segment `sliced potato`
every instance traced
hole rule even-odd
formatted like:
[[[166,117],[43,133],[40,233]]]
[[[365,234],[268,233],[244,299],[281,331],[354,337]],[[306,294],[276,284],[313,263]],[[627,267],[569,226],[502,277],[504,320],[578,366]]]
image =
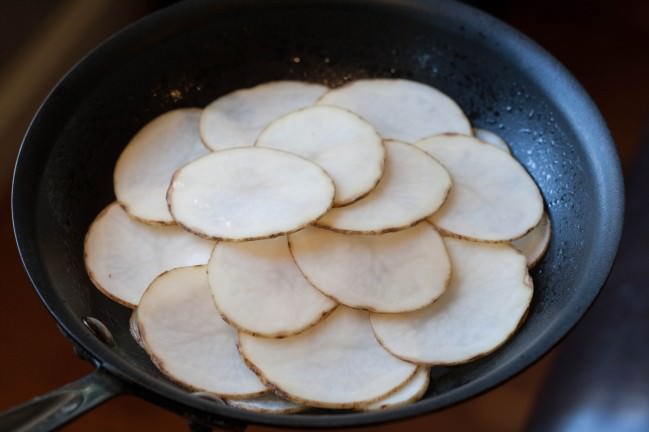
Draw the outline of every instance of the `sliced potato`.
[[[281,339],[262,338],[239,332],[239,348],[241,353],[262,379],[272,388],[291,400],[312,406],[334,408],[351,408],[377,400],[395,390],[415,373],[416,365],[398,359],[383,349],[373,335],[367,312],[339,306],[326,318],[315,326],[299,334]]]
[[[284,336],[297,333],[314,324],[325,316],[336,306],[335,302],[315,289],[302,274],[296,265],[290,253],[286,236],[276,238],[237,243],[219,243],[215,248],[208,266],[209,281],[217,307],[227,321],[239,329],[254,334],[273,337]]]
[[[507,243],[482,243],[450,238],[445,238],[453,269],[450,285],[438,301],[421,310],[400,314],[371,313],[371,322],[376,336],[383,346],[400,358],[426,365],[456,364],[469,361],[492,351],[506,341],[515,330],[525,315],[532,297],[532,280],[527,271],[526,258]]]
[[[383,175],[377,186],[365,197],[347,206],[333,209],[315,223],[318,226],[345,233],[374,234],[405,229],[430,216],[442,206],[451,186],[451,179],[445,168],[436,160],[412,145],[397,141],[387,141],[385,145],[386,151],[386,161]]]
[[[114,170],[114,187],[117,200],[131,216],[148,223],[173,224],[174,220],[169,212],[166,199],[166,193],[173,174],[178,168],[195,159],[208,153],[208,149],[202,144],[198,131],[198,123],[202,110],[189,108],[170,111],[157,117],[142,128],[131,140],[120,155]]]
[[[418,82],[401,79],[367,79],[356,81],[329,91],[321,98],[318,104],[339,106],[356,113],[370,122],[383,138],[413,143],[425,137],[442,133],[454,133],[471,134],[471,127],[465,115],[456,103],[446,95],[433,87]]]
[[[346,235],[318,228],[307,228],[291,235],[289,239],[292,253],[298,265],[306,277],[321,291],[341,303],[351,307],[383,312],[403,312],[421,308],[433,302],[444,292],[450,277],[451,268],[444,244],[439,234],[430,224],[423,222],[410,229],[379,235]]]
[[[131,219],[119,204],[115,202],[105,208],[90,226],[85,239],[84,250],[85,265],[90,278],[94,285],[110,298],[128,307],[136,307],[143,292],[155,277],[161,273],[176,267],[208,263],[214,243],[197,237],[176,226],[152,226]]]
[[[131,335],[136,342],[140,347],[144,348],[144,347],[139,331],[139,326],[137,320],[137,312],[136,314],[137,308],[131,314],[129,321],[129,331]]]
[[[427,367],[419,367],[413,377],[401,388],[392,394],[388,396],[361,408],[363,410],[372,411],[381,410],[403,406],[419,400],[427,390],[430,380],[430,369]]]
[[[215,152],[192,162],[176,172],[169,188],[168,199],[170,210],[176,221],[184,228],[202,237],[234,241],[249,240],[272,237],[298,230],[323,215],[333,204],[334,188],[332,180],[319,166],[298,156],[278,150],[258,147],[246,147]]]
[[[543,256],[548,248],[551,236],[551,226],[549,218],[546,212],[544,212],[540,222],[537,226],[524,236],[516,240],[512,241],[513,246],[526,256],[528,265],[529,268],[534,267]]]
[[[475,137],[481,141],[494,146],[510,154],[511,154],[511,150],[505,140],[495,133],[485,129],[481,129],[475,128],[474,133]]]
[[[268,393],[258,397],[250,399],[225,399],[226,404],[241,409],[254,412],[276,414],[287,414],[299,412],[308,408],[305,405],[299,404],[282,398],[272,393]]]
[[[430,219],[442,232],[459,237],[482,241],[507,241],[521,237],[538,224],[543,212],[543,200],[535,183],[522,166],[511,156],[493,146],[483,144],[474,137],[458,135],[438,135],[418,142],[417,146],[439,160],[448,170],[453,180],[453,187],[444,205]]]
[[[245,398],[258,396],[266,392],[266,388],[240,358],[236,344],[236,331],[221,319],[212,300],[207,278],[206,266],[176,268],[157,277],[143,295],[137,310],[138,323],[143,344],[153,361],[164,374],[174,381],[192,390],[206,392],[224,397],[235,398]]]
[[[317,84],[293,81],[275,81],[258,85],[254,87],[235,91],[220,97],[205,107],[200,120],[200,133],[203,140],[208,147],[214,150],[220,150],[233,147],[252,146],[261,130],[276,118],[293,111],[313,105],[327,90],[327,87]]]
[[[381,138],[370,124],[356,115],[341,108],[325,106],[316,106],[292,112],[274,121],[261,132],[256,142],[256,146],[273,148],[293,153],[312,161],[322,167],[330,176],[334,182],[336,190],[334,205],[339,206],[355,201],[375,187],[382,175],[385,152]]]

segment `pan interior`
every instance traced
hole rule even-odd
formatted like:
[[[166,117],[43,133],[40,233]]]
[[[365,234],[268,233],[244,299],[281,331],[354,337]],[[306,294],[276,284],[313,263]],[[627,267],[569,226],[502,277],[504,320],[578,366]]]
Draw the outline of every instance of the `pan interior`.
[[[201,1],[180,4],[157,14],[120,33],[82,61],[54,90],[32,123],[21,150],[14,180],[13,205],[15,230],[25,266],[40,296],[67,333],[103,364],[119,375],[155,394],[195,409],[266,424],[302,426],[334,426],[366,424],[400,418],[442,408],[495,386],[532,363],[560,339],[593,301],[610,267],[619,236],[621,197],[619,165],[604,125],[584,93],[556,63],[514,31],[471,8],[454,3],[341,1],[303,2]],[[128,332],[130,311],[107,299],[92,287],[83,267],[83,241],[87,228],[99,211],[114,199],[111,176],[118,156],[135,132],[159,114],[178,107],[202,107],[226,92],[272,80],[302,80],[335,86],[366,77],[400,77],[428,83],[449,94],[461,107],[475,127],[496,131],[510,144],[514,155],[532,175],[542,191],[552,223],[553,238],[546,256],[532,273],[536,290],[527,321],[508,344],[485,358],[462,366],[433,368],[431,384],[423,400],[409,407],[373,414],[312,411],[293,415],[244,414],[228,407],[211,406],[163,379]],[[81,325],[82,316],[98,317],[112,332],[117,344],[110,349],[96,340]],[[557,80],[552,86],[546,83],[549,70]]]

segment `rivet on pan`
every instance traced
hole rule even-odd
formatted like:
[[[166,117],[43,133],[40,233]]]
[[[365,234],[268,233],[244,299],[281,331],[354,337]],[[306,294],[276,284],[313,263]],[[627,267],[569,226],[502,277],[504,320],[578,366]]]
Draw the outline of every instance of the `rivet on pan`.
[[[99,320],[91,316],[87,316],[82,319],[83,324],[101,341],[107,345],[111,346],[115,345],[114,339],[109,329]]]
[[[207,392],[197,391],[199,392],[192,392],[191,395],[194,396],[213,402],[214,402],[220,405],[226,405],[224,401],[216,396]]]

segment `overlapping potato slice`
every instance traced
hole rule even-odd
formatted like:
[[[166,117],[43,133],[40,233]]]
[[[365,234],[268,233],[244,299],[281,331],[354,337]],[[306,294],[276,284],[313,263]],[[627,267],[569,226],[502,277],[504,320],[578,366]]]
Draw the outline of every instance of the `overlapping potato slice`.
[[[254,412],[276,414],[287,414],[299,412],[308,408],[304,405],[293,402],[282,398],[272,393],[268,393],[252,399],[225,399],[225,403],[236,408]]]
[[[371,313],[370,318],[376,336],[383,346],[399,357],[422,364],[433,365],[462,363],[489,353],[506,341],[515,330],[525,315],[532,297],[532,280],[528,274],[525,257],[507,243],[482,243],[450,238],[445,238],[453,269],[451,281],[445,293],[435,303],[421,310],[400,314],[385,314]]]
[[[450,262],[442,239],[435,228],[425,221],[410,229],[379,235],[347,235],[316,228],[307,228],[290,235],[289,239],[293,257],[304,274],[319,290],[347,306],[381,312],[399,312],[416,310],[433,302],[445,291],[451,272]]]
[[[261,130],[276,118],[293,111],[313,105],[328,89],[323,85],[292,81],[275,81],[258,85],[254,87],[238,90],[222,96],[206,106],[200,120],[200,133],[203,140],[208,147],[214,150],[220,150],[233,147],[252,146]]]
[[[383,138],[397,140],[412,143],[429,136],[444,133],[454,133],[471,134],[471,127],[465,115],[455,102],[445,94],[434,88],[422,83],[401,79],[366,79],[356,81],[329,91],[319,100],[318,104],[339,106],[356,113],[370,122]]]
[[[318,226],[345,233],[377,234],[407,228],[430,216],[442,206],[451,188],[451,179],[445,168],[436,160],[414,146],[398,141],[385,141],[386,157],[384,172],[377,186],[365,197],[347,206],[332,209],[315,223]]]
[[[334,182],[336,190],[334,205],[339,206],[352,202],[364,195],[374,188],[382,175],[385,152],[381,138],[370,124],[356,115],[341,108],[326,106],[315,106],[290,113],[274,121],[261,132],[255,145],[262,147],[268,147],[286,151],[299,155],[321,166],[330,176]]]
[[[361,410],[373,411],[399,407],[411,403],[420,399],[427,390],[430,380],[430,369],[427,367],[419,367],[413,377],[402,387],[392,394],[377,401],[362,407]]]
[[[131,140],[120,155],[114,170],[114,188],[117,200],[131,216],[148,223],[173,224],[174,220],[169,212],[166,199],[166,194],[173,172],[185,164],[210,152],[202,143],[198,131],[198,126],[201,110],[189,108],[170,111],[157,117],[142,128]]]
[[[298,156],[279,150],[257,147],[246,147],[215,152],[192,162],[176,172],[170,186],[167,197],[172,215],[182,227],[202,237],[238,241],[272,237],[297,230],[323,215],[332,205],[334,194],[333,182],[323,169],[311,162]]]
[[[297,267],[291,255],[286,236],[276,238],[237,243],[220,243],[215,247],[208,266],[209,281],[216,304],[225,319],[239,329],[254,334],[273,337],[284,336],[297,333],[319,321],[336,306],[335,302],[321,293],[310,284]]]
[[[176,226],[154,226],[145,224],[130,218],[119,204],[114,202],[102,211],[91,225],[86,236],[84,246],[84,256],[86,268],[90,278],[95,286],[110,298],[129,307],[136,307],[143,292],[155,277],[161,273],[176,267],[208,263],[214,243],[197,237]]]
[[[474,128],[474,134],[477,139],[486,143],[494,146],[510,154],[511,152],[509,146],[504,139],[495,133],[485,129]]]
[[[373,335],[367,312],[339,306],[326,318],[315,326],[299,334],[281,339],[274,339],[253,336],[239,332],[239,348],[241,353],[266,383],[292,400],[313,406],[335,408],[350,408],[375,401],[395,390],[415,373],[416,365],[398,359],[381,347]]]
[[[528,265],[530,268],[536,265],[546,252],[550,241],[551,233],[551,225],[548,215],[544,212],[543,216],[537,226],[524,236],[516,240],[512,241],[513,246],[526,256]]]
[[[267,389],[241,359],[236,346],[236,331],[221,319],[212,300],[207,278],[206,266],[194,266],[174,269],[161,275],[154,280],[143,295],[137,310],[137,319],[143,344],[153,361],[164,374],[174,381],[188,388],[230,398],[247,398],[263,394]]]
[[[449,172],[453,180],[453,186],[445,203],[430,219],[438,228],[445,233],[463,238],[485,241],[506,241],[521,237],[538,224],[543,212],[543,200],[535,183],[526,171],[514,158],[493,146],[485,145],[473,137],[458,135],[438,135],[420,141],[416,145],[440,161]]]

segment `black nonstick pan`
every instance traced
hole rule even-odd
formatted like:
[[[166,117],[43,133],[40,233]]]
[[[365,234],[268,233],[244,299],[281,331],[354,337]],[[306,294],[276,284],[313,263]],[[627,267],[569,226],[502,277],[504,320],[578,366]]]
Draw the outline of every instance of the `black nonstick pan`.
[[[419,415],[454,404],[492,388],[529,366],[560,340],[588,309],[606,278],[616,253],[622,224],[623,193],[619,161],[604,122],[584,91],[565,69],[538,46],[504,24],[466,5],[445,1],[331,0],[311,1],[198,0],[176,4],[125,29],[87,56],[57,85],[34,118],[22,146],[16,166],[12,202],[15,233],[25,268],[42,301],[81,355],[96,364],[98,370],[86,378],[4,414],[0,419],[0,430],[54,428],[118,393],[131,392],[189,418],[196,424],[236,428],[252,423],[291,427],[324,427],[365,425]],[[129,310],[106,298],[91,285],[83,266],[83,238],[92,219],[113,199],[112,172],[116,159],[133,134],[155,116],[177,107],[203,106],[224,93],[263,82],[284,79],[312,81],[334,86],[364,77],[401,77],[428,83],[444,91],[459,103],[475,126],[500,133],[541,188],[552,223],[553,238],[546,256],[532,273],[536,292],[526,321],[510,341],[491,355],[464,365],[434,368],[430,388],[421,401],[407,407],[373,413],[314,410],[290,416],[242,412],[186,391],[164,378],[128,333]]]

